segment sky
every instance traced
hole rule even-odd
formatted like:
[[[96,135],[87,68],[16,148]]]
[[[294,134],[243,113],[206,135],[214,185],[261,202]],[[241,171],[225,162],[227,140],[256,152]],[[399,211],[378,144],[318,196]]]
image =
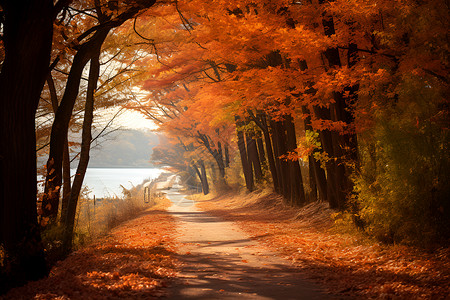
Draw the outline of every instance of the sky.
[[[146,118],[141,114],[135,111],[123,109],[117,117],[113,120],[112,127],[116,128],[118,127],[131,129],[144,130],[152,130],[157,128],[155,124],[150,120]],[[120,109],[120,107],[111,108],[106,110],[101,111],[98,115],[102,116],[104,120],[102,121],[98,119],[95,121],[100,121],[100,123],[105,124],[110,121],[110,120]]]

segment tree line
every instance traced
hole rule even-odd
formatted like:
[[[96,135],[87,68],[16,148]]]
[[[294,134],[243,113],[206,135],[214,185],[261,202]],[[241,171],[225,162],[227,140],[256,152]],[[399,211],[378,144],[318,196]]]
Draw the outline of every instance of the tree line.
[[[0,32],[1,36],[0,51],[0,111],[2,123],[0,135],[3,144],[0,151],[0,250],[1,256],[0,291],[46,276],[50,270],[45,255],[56,249],[58,258],[71,252],[76,210],[84,176],[88,163],[91,144],[95,139],[91,132],[95,110],[122,104],[133,93],[123,90],[140,74],[129,69],[140,55],[115,41],[113,32],[124,23],[138,16],[138,14],[154,5],[155,1],[103,1],[97,0],[80,2],[67,0],[55,1],[6,1],[0,1]],[[69,148],[74,143],[68,140],[69,128],[82,132],[78,165],[73,182],[70,176]],[[45,192],[41,199],[37,199],[37,179],[36,150],[47,150],[48,160],[45,172]],[[62,233],[55,244],[44,249],[41,233],[56,227],[62,228]]]
[[[145,0],[123,1],[89,0],[81,3],[69,0],[21,1],[0,0],[0,118],[3,122],[0,131],[0,223],[0,251],[2,255],[1,290],[46,275],[49,270],[40,233],[53,226],[62,226],[60,254],[71,252],[77,202],[89,159],[95,111],[117,105],[139,111],[159,125],[168,139],[153,151],[153,159],[187,174],[194,185],[196,177],[206,195],[213,188],[219,191],[241,186],[250,191],[269,185],[290,205],[301,206],[312,201],[327,201],[331,208],[347,213],[362,230],[386,242],[441,243],[449,237],[449,169],[448,36],[448,3],[444,1],[350,1],[248,1],[163,1]],[[48,157],[43,198],[36,199],[36,149],[44,149]],[[73,183],[70,177],[70,150],[73,143],[68,136],[71,130],[82,131],[78,166]],[[137,86],[145,96],[135,95]]]
[[[449,228],[448,141],[448,56],[446,35],[448,4],[441,1],[405,1],[401,3],[388,1],[318,1],[216,1],[212,3],[201,1],[177,1],[175,6],[157,6],[154,15],[147,16],[130,28],[154,48],[153,55],[146,57],[149,74],[142,87],[150,93],[149,98],[128,105],[154,120],[173,142],[161,145],[154,158],[196,177],[209,193],[208,177],[219,190],[231,184],[233,173],[224,151],[238,155],[242,184],[250,191],[271,184],[274,191],[282,195],[288,205],[300,206],[312,201],[327,201],[330,207],[345,213],[365,232],[385,242],[400,242],[427,245],[448,240]],[[177,154],[167,161],[161,157],[171,151]]]

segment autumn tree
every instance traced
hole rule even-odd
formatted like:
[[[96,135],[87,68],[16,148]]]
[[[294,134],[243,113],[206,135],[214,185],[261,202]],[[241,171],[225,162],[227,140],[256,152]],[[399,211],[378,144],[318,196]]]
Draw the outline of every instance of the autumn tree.
[[[123,7],[117,8],[111,13],[102,5],[100,1],[94,1],[94,10],[97,15],[94,19],[98,23],[87,28],[74,39],[77,42],[72,47],[76,52],[73,59],[67,81],[65,91],[58,108],[52,128],[50,143],[50,151],[47,166],[47,172],[45,187],[44,197],[42,201],[43,217],[50,219],[50,222],[54,223],[57,215],[58,209],[60,190],[62,179],[62,168],[63,148],[64,142],[67,138],[68,125],[71,118],[73,109],[79,92],[80,82],[85,67],[88,62],[93,60],[101,50],[104,42],[111,30],[121,25],[129,19],[134,17],[140,11],[153,5],[155,1],[145,1],[127,4],[125,3]],[[77,190],[73,190],[71,198],[75,202],[78,197]],[[69,224],[66,227],[70,230],[72,217],[68,219]],[[76,202],[75,205],[69,203],[68,207],[76,208]],[[68,212],[69,216],[74,216],[74,212]],[[77,186],[80,185],[77,179]],[[97,78],[92,80],[96,82]]]
[[[5,252],[4,264],[8,274],[2,274],[0,290],[23,283],[28,280],[41,278],[47,274],[47,269],[37,221],[36,204],[36,181],[35,127],[34,120],[40,94],[49,71],[52,40],[53,22],[59,12],[67,5],[69,1],[59,1],[55,4],[51,1],[34,1],[22,2],[2,0],[0,4],[0,16],[2,39],[5,55],[1,66],[0,81],[0,118],[3,123],[0,130],[0,138],[4,144],[0,149],[0,192],[1,222],[0,241]]]
[[[253,121],[265,134],[267,156],[270,151],[267,142],[271,143],[274,161],[268,156],[275,190],[285,195],[286,199],[293,199],[294,188],[286,178],[303,178],[298,172],[298,161],[308,161],[309,198],[327,200],[332,208],[351,211],[358,224],[375,232],[376,223],[381,225],[382,215],[393,221],[387,231],[395,232],[406,225],[397,225],[411,218],[406,212],[410,208],[418,213],[424,210],[409,201],[393,200],[375,201],[377,193],[383,190],[392,194],[394,187],[407,182],[406,186],[416,186],[407,175],[409,163],[399,158],[414,157],[435,161],[434,165],[446,165],[448,156],[442,154],[439,149],[447,149],[446,125],[438,126],[448,114],[448,105],[440,93],[448,88],[448,61],[443,43],[445,33],[439,28],[447,28],[448,6],[438,0],[425,3],[377,1],[376,5],[363,1],[357,1],[356,5],[343,1],[261,1],[257,3],[243,0],[231,2],[178,1],[170,13],[168,6],[161,12],[168,16],[163,33],[166,38],[156,39],[162,35],[152,36],[156,54],[148,59],[162,64],[147,82],[147,87],[152,88],[155,82],[181,85],[188,78],[204,78],[196,82],[192,99],[184,99],[183,105],[188,112],[202,111],[202,115],[192,118],[207,127],[214,120],[226,120],[225,125],[232,128],[238,115],[237,137],[245,176],[249,187],[253,189],[251,166],[247,149],[253,149],[252,143],[247,143],[244,129]],[[435,184],[429,184],[428,194],[433,196],[417,202],[428,207],[428,227],[436,231],[437,224],[448,224],[442,212],[448,210],[439,196],[446,192],[446,186],[439,184],[446,175],[437,168],[431,167]],[[405,143],[401,146],[388,139],[389,134],[406,127],[402,121],[411,117],[417,121],[410,129],[411,135],[404,133]],[[413,141],[419,134],[416,129],[428,132],[425,136],[437,138],[428,141],[435,150],[422,151]],[[394,201],[404,211],[395,218],[381,208],[388,201]],[[370,187],[388,177],[390,183],[371,191]],[[412,154],[395,156],[388,149],[399,149]],[[379,167],[373,168],[377,162],[392,167],[391,171]],[[361,171],[372,174],[357,180]],[[380,125],[387,123],[392,124],[391,131]],[[413,97],[411,91],[428,96]],[[412,104],[412,110],[405,110],[407,103]],[[393,122],[387,122],[389,116],[395,116]],[[266,124],[261,123],[261,113],[266,120]],[[419,223],[417,218],[411,224]],[[430,95],[423,91],[433,91]]]

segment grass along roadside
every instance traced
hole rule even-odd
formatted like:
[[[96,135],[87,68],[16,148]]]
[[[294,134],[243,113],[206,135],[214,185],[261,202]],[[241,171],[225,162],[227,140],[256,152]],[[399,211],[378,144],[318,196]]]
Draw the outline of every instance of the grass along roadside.
[[[168,214],[165,209],[171,204],[167,199],[162,198],[157,204],[141,213],[135,218],[124,222],[90,244],[69,255],[67,259],[59,262],[52,269],[49,277],[41,280],[29,283],[23,287],[14,289],[4,296],[4,299],[151,299],[164,295],[164,288],[175,275],[177,264],[174,254],[173,236],[176,230],[173,217]]]
[[[347,233],[336,225],[332,218],[333,212],[323,203],[314,203],[302,208],[291,208],[284,205],[281,198],[273,194],[263,193],[253,193],[244,195],[229,194],[216,197],[208,196],[194,196],[200,208],[212,214],[237,223],[253,238],[261,242],[291,261],[312,279],[319,282],[331,292],[359,298],[410,299],[446,299],[450,293],[450,249],[446,248],[437,249],[432,253],[411,247],[398,245],[383,245],[370,240],[355,232]]]

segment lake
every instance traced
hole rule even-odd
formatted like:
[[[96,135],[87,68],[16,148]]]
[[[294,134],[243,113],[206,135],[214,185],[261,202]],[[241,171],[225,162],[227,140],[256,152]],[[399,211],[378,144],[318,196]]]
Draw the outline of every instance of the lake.
[[[162,170],[157,168],[88,168],[85,176],[83,185],[88,187],[91,192],[89,196],[90,197],[96,196],[96,198],[121,196],[123,195],[121,185],[128,189],[141,183],[146,179],[153,179],[158,177],[162,172]],[[75,174],[75,169],[71,170],[72,175]]]
[[[144,180],[157,178],[163,171],[157,168],[88,168],[84,179],[83,186],[87,186],[90,191],[89,197],[93,198],[95,194],[96,198],[123,196],[121,185],[128,189],[134,186],[141,184]],[[43,182],[44,178],[38,174],[38,191],[43,193]],[[71,169],[72,181],[73,184],[73,176],[77,169]]]

